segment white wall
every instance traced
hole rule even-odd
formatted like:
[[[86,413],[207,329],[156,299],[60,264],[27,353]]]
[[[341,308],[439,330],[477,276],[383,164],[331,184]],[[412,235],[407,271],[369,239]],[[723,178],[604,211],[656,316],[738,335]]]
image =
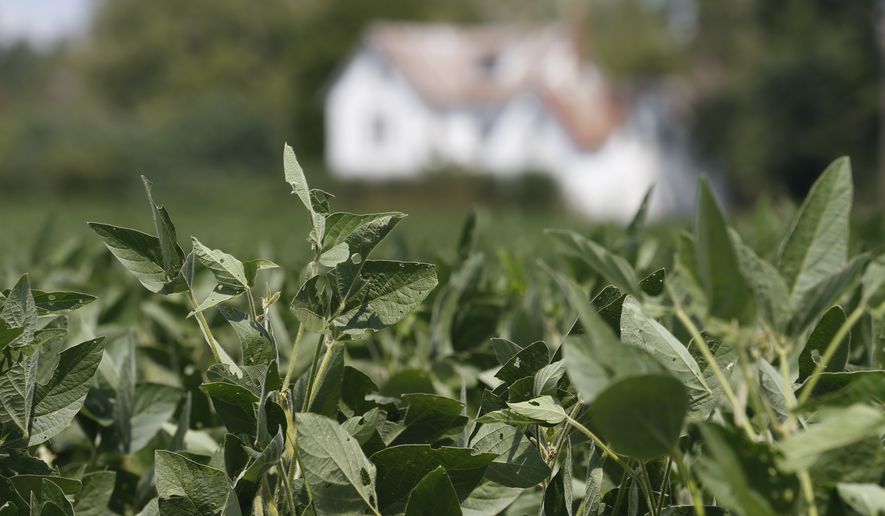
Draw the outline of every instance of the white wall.
[[[434,117],[431,112],[400,73],[387,65],[381,58],[367,50],[361,50],[351,61],[333,86],[326,99],[326,160],[333,171],[344,177],[382,178],[415,176],[430,163],[433,145],[436,140]]]

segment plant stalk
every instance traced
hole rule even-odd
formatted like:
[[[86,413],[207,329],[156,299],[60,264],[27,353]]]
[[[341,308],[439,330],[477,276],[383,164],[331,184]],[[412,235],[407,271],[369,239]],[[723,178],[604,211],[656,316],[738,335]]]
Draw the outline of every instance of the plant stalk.
[[[689,469],[685,463],[682,453],[677,448],[673,450],[672,456],[675,460],[678,469],[687,487],[693,502],[697,516],[705,516],[705,508],[702,496],[693,478]]]
[[[215,361],[219,363],[223,362],[221,355],[218,349],[218,344],[212,333],[204,314],[201,312],[196,312],[195,315],[204,338],[208,344],[213,354]],[[192,290],[188,289],[187,292],[194,309],[196,309],[198,305]]]
[[[299,324],[299,326],[293,345],[291,353],[289,358],[289,362],[283,383],[283,388],[287,390],[293,377],[297,356],[301,341],[305,332],[303,324]]]

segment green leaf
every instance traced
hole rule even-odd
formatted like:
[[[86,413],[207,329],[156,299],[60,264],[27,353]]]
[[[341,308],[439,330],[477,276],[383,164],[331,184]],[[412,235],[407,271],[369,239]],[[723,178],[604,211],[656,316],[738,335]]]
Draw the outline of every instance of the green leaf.
[[[567,416],[563,408],[550,396],[542,396],[524,402],[512,403],[507,404],[511,411],[520,416],[533,420],[542,424],[553,425],[559,424],[565,420]]]
[[[6,324],[7,328],[23,328],[21,336],[14,342],[16,346],[23,346],[29,344],[32,340],[36,329],[37,309],[30,287],[28,275],[26,274],[20,277],[7,295],[0,314],[0,319]]]
[[[46,514],[62,514],[66,516],[74,516],[74,510],[72,504],[66,497],[62,489],[50,478],[43,478],[42,483],[40,497],[43,503],[41,509],[41,515]]]
[[[495,375],[495,377],[501,379],[506,385],[511,385],[516,381],[520,379],[532,376],[542,368],[548,364],[550,359],[548,349],[544,342],[538,341],[520,350],[505,363]]]
[[[817,423],[810,425],[806,431],[792,436],[780,442],[779,447],[784,456],[780,464],[781,469],[790,472],[811,468],[822,453],[849,445],[869,437],[878,436],[885,430],[885,413],[878,409],[862,404],[856,404],[845,408],[829,409]]]
[[[746,320],[752,313],[752,297],[740,271],[737,253],[732,243],[725,217],[706,179],[702,177],[699,186],[698,209],[695,228],[695,255],[698,279],[706,295],[709,310],[711,315],[727,320],[731,319]]]
[[[790,314],[789,295],[788,287],[776,267],[756,254],[749,246],[744,243],[736,231],[730,229],[729,234],[736,252],[739,267],[743,277],[754,296],[759,316],[774,328],[782,328]]]
[[[461,516],[461,511],[458,497],[445,469],[440,466],[425,475],[411,491],[405,511],[405,516],[421,516],[425,515],[432,516]]]
[[[838,306],[834,306],[824,314],[811,334],[798,359],[799,371],[798,381],[803,383],[815,369],[829,344],[847,318],[843,309]],[[850,331],[838,345],[836,353],[829,362],[825,371],[830,372],[838,372],[843,371],[848,363],[851,337]]]
[[[76,292],[67,292],[59,291],[49,292],[33,289],[31,291],[37,310],[37,315],[47,315],[53,313],[63,314],[80,308],[94,301],[96,297],[87,294]],[[8,296],[11,289],[7,289],[2,292],[3,296]]]
[[[853,193],[851,166],[848,158],[843,157],[833,162],[814,184],[799,210],[781,247],[779,255],[779,266],[790,292],[790,305],[796,310],[799,301],[813,287],[842,268],[847,258],[849,231],[849,222]]]
[[[284,451],[284,441],[282,428],[259,454],[251,459],[248,465],[236,479],[235,486],[237,498],[244,501],[253,499],[258,490],[261,479],[273,466],[277,465]]]
[[[269,260],[263,259],[255,259],[249,260],[243,262],[244,273],[249,287],[254,287],[255,279],[259,271],[279,268],[279,265]]]
[[[636,297],[641,297],[643,292],[639,285],[639,279],[629,262],[622,257],[613,253],[596,243],[572,231],[556,230],[547,230],[546,233],[552,237],[565,248],[582,259],[608,282],[616,286],[623,291]]]
[[[266,365],[273,361],[277,360],[277,350],[272,338],[265,328],[252,320],[244,313],[238,310],[222,306],[218,308],[221,314],[233,328],[239,339],[241,344],[243,364],[248,366],[253,365]]]
[[[23,437],[28,437],[29,433],[32,411],[32,403],[35,391],[37,376],[37,354],[35,353],[24,358],[0,375],[0,423],[14,423]]]
[[[155,293],[170,294],[184,291],[187,287],[185,282],[179,280],[180,276],[170,276],[164,268],[162,252],[158,238],[136,230],[92,222],[88,222],[89,226],[104,242],[107,248],[128,271],[148,290]]]
[[[437,283],[436,269],[434,265],[423,263],[387,261],[366,261],[360,274],[363,286],[356,294],[350,297],[332,322],[338,329],[347,333],[356,333],[368,330],[379,330],[398,322],[420,305]]]
[[[644,313],[640,305],[634,297],[627,297],[622,306],[621,325],[621,339],[623,343],[639,347],[650,353],[691,391],[690,395],[694,397],[709,393],[710,389],[705,380],[699,366],[686,347],[680,342],[665,328],[659,323]]]
[[[492,481],[484,481],[471,491],[468,497],[461,502],[461,508],[464,516],[484,516],[492,514],[500,514],[517,499],[524,490],[520,488],[507,487]]]
[[[885,513],[885,488],[875,484],[866,484],[838,483],[836,488],[841,499],[854,510],[860,514],[866,516],[877,516]]]
[[[285,143],[283,151],[283,160],[285,181],[291,185],[293,194],[297,195],[302,203],[312,216],[314,210],[310,195],[310,191],[303,171],[291,146]]]
[[[76,501],[73,507],[74,511],[77,516],[103,516],[109,513],[108,505],[114,490],[117,473],[113,471],[96,471],[84,475],[82,479],[82,486],[76,497]]]
[[[378,467],[377,488],[380,509],[385,509],[399,502],[405,503],[405,498],[424,476],[438,467],[443,467],[449,476],[459,499],[465,498],[481,481],[488,465],[498,456],[493,453],[476,453],[473,449],[448,447],[433,448],[429,445],[401,445],[387,448],[377,452],[371,456],[371,461]]]
[[[782,374],[763,358],[759,358],[756,363],[759,376],[759,384],[761,388],[761,392],[767,399],[770,405],[781,423],[787,420],[791,407],[796,405],[795,397],[792,390],[792,386],[785,386]]]
[[[326,230],[323,242],[323,252],[327,252],[343,243],[349,252],[348,259],[354,252],[360,256],[360,261],[365,261],[373,250],[406,215],[399,212],[376,213],[368,214],[357,214],[340,212],[329,215],[326,220]]]
[[[739,514],[769,516],[794,513],[799,495],[799,484],[795,475],[781,475],[776,468],[777,454],[768,443],[750,441],[735,428],[728,428],[712,423],[704,423],[699,427],[703,438],[704,454],[697,463],[698,478],[709,493],[723,506]]]
[[[181,268],[184,257],[183,251],[178,244],[175,229],[167,210],[162,205],[158,205],[154,200],[152,196],[152,184],[146,177],[141,175],[148,200],[151,208],[154,225],[157,233],[162,259],[163,268],[166,272],[168,277],[172,277],[176,276]]]
[[[141,383],[136,386],[134,396],[134,404],[132,409],[130,451],[135,452],[145,447],[168,420],[172,417],[181,399],[182,391],[177,388],[165,385],[149,383]]]
[[[591,443],[590,452],[589,451],[590,458],[588,462],[585,483],[585,492],[580,506],[577,512],[578,516],[594,515],[598,514],[602,491],[603,473],[602,461],[594,443]]]
[[[798,335],[813,323],[825,311],[834,305],[845,293],[849,288],[861,275],[868,258],[867,254],[861,254],[853,258],[840,270],[805,291],[794,308],[794,312],[787,329],[791,335]]]
[[[257,422],[254,405],[258,400],[258,396],[243,386],[220,382],[211,382],[200,385],[200,389],[211,398],[217,414],[229,432],[236,434],[242,433],[251,435],[255,435]]]
[[[615,451],[636,458],[646,460],[670,453],[674,448],[679,438],[688,408],[688,396],[685,388],[679,380],[669,376],[650,374],[626,378],[613,384],[600,394],[589,406],[592,427],[598,430],[600,437],[608,441]]]
[[[666,373],[666,369],[650,354],[640,347],[623,345],[615,335],[609,326],[597,313],[577,286],[565,277],[557,275],[558,282],[563,289],[571,305],[577,312],[585,333],[577,335],[569,335],[563,344],[563,359],[570,379],[584,402],[590,402],[609,385],[622,378],[647,373]]]
[[[832,406],[843,406],[872,401],[880,404],[885,403],[885,370],[867,370],[863,371],[840,372],[830,373],[825,372],[820,374],[819,379],[808,402],[800,408],[804,409],[814,408],[821,405]],[[798,392],[804,391],[807,381]]]
[[[537,448],[525,436],[522,432],[511,426],[504,424],[487,424],[481,426],[472,439],[471,448],[481,453],[494,453],[498,456],[488,467],[486,474],[487,479],[509,487],[530,488],[545,480],[550,473],[550,469],[544,461]]]
[[[228,477],[223,471],[197,463],[177,453],[159,450],[155,454],[156,480],[160,513],[166,515],[187,515],[220,514],[224,511],[231,487]]]
[[[71,347],[60,354],[58,364],[48,382],[43,385],[37,385],[33,400],[31,431],[28,445],[33,446],[41,443],[58,434],[70,424],[80,409],[92,384],[92,379],[102,358],[104,336]]]
[[[366,507],[377,508],[378,504],[375,496],[376,466],[368,461],[356,441],[336,422],[323,416],[307,413],[300,413],[295,416],[298,447],[298,459],[312,493],[314,503],[319,511],[337,514],[362,510]]]
[[[534,397],[545,395],[555,395],[559,385],[566,372],[565,363],[561,360],[542,367],[535,375],[533,379],[533,386],[532,393]]]
[[[868,266],[863,276],[862,282],[863,286],[863,300],[871,307],[875,309],[885,303],[885,253],[875,258]]]
[[[464,407],[462,403],[456,400],[432,394],[417,393],[403,395],[403,398],[409,405],[403,422],[406,428],[393,440],[392,445],[423,443],[430,444],[444,433],[464,426],[468,419],[462,415]]]
[[[199,262],[210,270],[219,285],[232,294],[244,292],[249,286],[243,263],[236,258],[218,249],[210,249],[197,240],[196,237],[192,237],[192,241],[194,254]]]

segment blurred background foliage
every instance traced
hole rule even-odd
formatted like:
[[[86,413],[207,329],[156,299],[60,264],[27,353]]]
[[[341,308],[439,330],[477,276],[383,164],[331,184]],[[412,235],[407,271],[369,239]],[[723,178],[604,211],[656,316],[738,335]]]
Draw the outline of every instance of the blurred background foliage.
[[[723,176],[737,205],[747,205],[761,193],[802,195],[829,161],[842,153],[852,156],[860,200],[870,206],[883,201],[879,189],[880,49],[876,42],[880,3],[870,0],[671,0],[517,1],[504,4],[490,0],[373,1],[369,0],[267,0],[258,4],[236,0],[118,0],[99,2],[88,36],[41,49],[17,42],[0,48],[0,198],[24,200],[36,192],[63,195],[116,192],[137,188],[136,173],[146,173],[157,181],[198,191],[205,182],[236,182],[236,177],[277,179],[279,147],[284,140],[294,144],[310,175],[323,176],[323,98],[328,84],[355,48],[366,24],[378,19],[459,22],[565,23],[575,27],[588,56],[620,87],[636,90],[665,83],[680,93],[682,121],[690,129],[694,150],[708,172]],[[531,177],[525,185],[510,188],[509,202],[551,206],[549,198],[517,195],[544,182]],[[473,198],[454,199],[455,208],[487,195],[480,178],[469,189]]]

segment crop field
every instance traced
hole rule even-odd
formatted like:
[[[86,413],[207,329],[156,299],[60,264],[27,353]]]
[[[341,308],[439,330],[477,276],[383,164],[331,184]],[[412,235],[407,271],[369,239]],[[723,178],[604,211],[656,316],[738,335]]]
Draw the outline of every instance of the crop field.
[[[491,515],[885,515],[885,356],[885,258],[880,231],[859,231],[853,221],[853,178],[848,158],[837,159],[820,176],[800,207],[772,202],[738,223],[730,221],[707,181],[701,178],[695,215],[690,221],[659,226],[646,221],[646,201],[627,225],[588,226],[566,216],[501,218],[462,210],[459,228],[448,215],[408,217],[399,211],[360,213],[324,189],[312,188],[291,147],[285,146],[277,185],[225,196],[208,189],[189,199],[143,177],[144,198],[110,200],[102,206],[56,206],[54,220],[43,203],[22,210],[0,237],[0,323],[0,516],[13,515]]]

